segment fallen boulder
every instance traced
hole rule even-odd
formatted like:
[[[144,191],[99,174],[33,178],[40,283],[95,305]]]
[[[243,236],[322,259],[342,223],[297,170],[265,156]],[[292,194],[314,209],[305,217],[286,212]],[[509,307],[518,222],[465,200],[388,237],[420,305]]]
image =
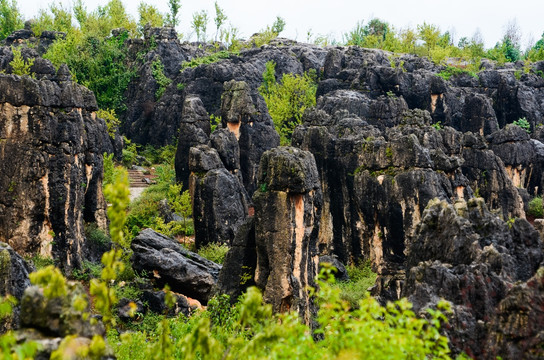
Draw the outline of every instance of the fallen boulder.
[[[212,287],[216,284],[221,266],[194,253],[185,249],[174,240],[150,229],[144,229],[133,239],[131,247],[133,251],[132,261],[134,270],[154,280],[158,287],[168,284],[172,291],[192,297],[204,303],[208,301],[211,296]]]

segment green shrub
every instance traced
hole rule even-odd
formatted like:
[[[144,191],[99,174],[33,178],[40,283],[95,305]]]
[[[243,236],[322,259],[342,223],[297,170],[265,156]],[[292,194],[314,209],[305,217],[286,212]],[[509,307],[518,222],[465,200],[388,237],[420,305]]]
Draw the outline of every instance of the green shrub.
[[[355,265],[351,265],[346,268],[349,277],[349,281],[343,282],[339,282],[334,285],[340,290],[340,299],[347,302],[351,309],[358,308],[359,301],[367,297],[368,297],[368,288],[374,285],[377,275],[372,272],[371,265],[369,261]]]
[[[181,71],[182,71],[188,68],[193,68],[203,64],[211,64],[219,61],[223,59],[227,59],[236,54],[236,52],[232,52],[223,50],[205,56],[199,57],[194,58],[189,61],[183,62],[181,66]]]
[[[544,216],[543,202],[541,196],[536,196],[538,197],[533,198],[529,203],[528,215],[532,216],[536,218],[543,218]]]
[[[198,250],[198,254],[203,257],[219,264],[223,264],[226,255],[229,250],[228,246],[224,244],[210,243]]]
[[[110,138],[115,139],[115,135],[117,131],[120,124],[120,120],[118,118],[115,113],[115,110],[111,109],[107,109],[105,110],[101,109],[97,111],[97,118],[101,118],[105,121]]]
[[[80,269],[74,269],[72,272],[72,278],[76,280],[89,282],[92,279],[96,279],[100,278],[103,267],[101,263],[93,263],[89,261],[84,261]]]
[[[9,64],[12,68],[12,72],[14,75],[25,76],[29,76],[33,77],[34,75],[30,70],[34,63],[34,59],[29,59],[27,60],[23,59],[20,49],[12,46],[11,48],[13,55],[13,60]]]
[[[301,122],[304,111],[316,104],[316,94],[317,88],[315,71],[311,70],[301,76],[300,75],[284,74],[278,83],[275,78],[275,62],[269,61],[263,74],[263,82],[259,90],[267,105],[270,115],[273,119],[276,130],[280,135],[280,140],[282,145],[289,145],[292,133]]]
[[[476,74],[466,69],[461,68],[453,66],[446,66],[446,68],[438,73],[436,75],[440,77],[447,81],[450,80],[451,77],[455,77],[463,74],[467,74],[473,77],[476,77]]]
[[[25,261],[26,260],[32,263],[36,269],[37,270],[39,270],[51,265],[55,265],[55,262],[53,258],[47,256],[39,255],[41,254],[37,254],[31,257],[25,257]]]
[[[171,84],[172,80],[167,77],[164,73],[164,66],[159,58],[156,58],[152,63],[152,75],[156,82],[157,82],[158,88],[155,94],[156,101],[160,99],[166,90],[167,86]]]
[[[102,248],[108,247],[111,243],[111,240],[107,233],[98,227],[97,223],[89,223],[85,225],[85,232],[86,240],[97,245]]]
[[[23,28],[23,19],[18,9],[16,0],[0,0],[0,40],[4,40],[6,37],[10,35],[16,30]]]
[[[105,185],[112,183],[114,179],[114,175],[115,167],[113,159],[113,153],[109,154],[105,153],[103,155],[103,186],[107,186]]]
[[[527,121],[525,117],[523,118],[521,118],[513,122],[513,125],[519,126],[520,127],[526,131],[527,133],[531,133],[530,127],[530,123]]]

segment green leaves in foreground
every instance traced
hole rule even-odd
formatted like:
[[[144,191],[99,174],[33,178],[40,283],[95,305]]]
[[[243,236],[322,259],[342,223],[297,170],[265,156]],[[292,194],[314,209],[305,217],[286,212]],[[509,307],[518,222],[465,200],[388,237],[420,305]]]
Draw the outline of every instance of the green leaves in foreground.
[[[407,300],[391,303],[384,307],[371,297],[359,300],[359,308],[353,310],[349,303],[341,299],[340,289],[333,286],[334,280],[330,269],[325,269],[318,283],[319,289],[311,291],[320,308],[317,315],[318,328],[313,331],[310,327],[300,322],[297,313],[273,314],[270,305],[264,304],[261,292],[252,286],[234,307],[230,307],[224,295],[216,300],[210,300],[208,310],[195,314],[189,319],[169,319],[169,341],[163,337],[165,329],[163,322],[154,334],[137,333],[130,336],[112,337],[112,343],[119,360],[157,358],[154,354],[161,354],[162,359],[341,359],[449,359],[448,339],[440,333],[440,325],[447,320],[442,311],[449,311],[447,303],[439,303],[439,310],[430,310],[425,318],[418,318],[411,309],[411,305]],[[314,340],[314,335],[323,338],[318,341]]]

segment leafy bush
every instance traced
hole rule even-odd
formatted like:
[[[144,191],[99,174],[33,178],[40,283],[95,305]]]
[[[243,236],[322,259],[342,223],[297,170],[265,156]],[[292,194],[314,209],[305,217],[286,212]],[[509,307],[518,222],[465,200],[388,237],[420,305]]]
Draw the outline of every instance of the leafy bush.
[[[296,126],[300,124],[305,110],[310,107],[315,106],[316,102],[316,94],[317,88],[315,71],[311,70],[301,76],[300,75],[284,74],[278,83],[275,78],[275,62],[269,61],[263,74],[263,82],[259,90],[266,102],[270,114],[273,120],[277,132],[280,134],[281,144],[286,145],[290,143],[292,133]]]
[[[17,7],[16,0],[0,0],[0,40],[4,40],[8,36],[16,30],[23,28],[23,20],[21,15]]]
[[[211,64],[219,61],[223,59],[229,59],[232,55],[237,53],[223,50],[205,56],[199,57],[194,58],[189,61],[183,62],[181,66],[181,71],[182,71],[188,68],[193,68],[203,64]]]
[[[113,153],[109,154],[105,153],[103,155],[103,186],[106,186],[108,184],[113,183],[115,167],[113,159]]]
[[[36,269],[37,270],[39,270],[46,267],[51,265],[55,265],[55,260],[50,257],[45,256],[38,254],[35,255],[31,257],[27,257],[24,259],[32,263]]]
[[[115,139],[115,135],[117,131],[120,124],[120,120],[118,118],[115,113],[115,110],[111,109],[105,109],[107,110],[99,109],[97,112],[97,118],[101,118],[105,121],[110,138]]]
[[[457,67],[451,66],[446,66],[446,68],[438,73],[436,75],[440,77],[447,81],[453,76],[458,76],[463,74],[467,74],[473,77],[477,77],[475,73],[465,69]]]
[[[203,257],[219,264],[223,264],[226,255],[229,250],[228,246],[224,244],[210,243],[198,250],[198,254]]]
[[[357,308],[360,300],[368,297],[368,293],[367,289],[373,285],[374,285],[376,278],[376,274],[372,272],[370,262],[366,262],[356,265],[351,265],[346,268],[349,277],[349,281],[336,283],[334,286],[340,290],[340,299],[347,302],[351,309]]]
[[[72,272],[72,278],[76,280],[84,281],[88,281],[92,279],[96,279],[100,278],[103,267],[102,264],[98,264],[87,261],[83,261],[83,263],[80,269],[74,269]]]
[[[543,202],[541,196],[536,196],[538,197],[533,198],[529,203],[528,215],[532,216],[536,218],[543,218],[544,216]]]
[[[164,71],[164,66],[159,57],[152,62],[152,75],[156,82],[157,82],[158,88],[155,94],[156,100],[159,100],[165,92],[167,86],[171,84],[172,80],[165,76]]]
[[[520,127],[526,131],[528,133],[530,133],[531,132],[530,127],[530,123],[526,120],[525,116],[524,118],[521,118],[513,122],[513,125],[519,126]]]
[[[13,55],[13,60],[8,64],[12,67],[12,72],[14,75],[25,76],[29,76],[33,77],[34,76],[30,69],[34,63],[34,59],[29,59],[27,60],[23,59],[20,49],[12,46],[11,48]]]

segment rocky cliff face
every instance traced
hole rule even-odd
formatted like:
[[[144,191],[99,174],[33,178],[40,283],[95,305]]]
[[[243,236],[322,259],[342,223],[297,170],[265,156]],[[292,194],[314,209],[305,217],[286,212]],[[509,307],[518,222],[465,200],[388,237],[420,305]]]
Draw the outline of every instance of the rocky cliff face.
[[[104,121],[96,117],[97,106],[93,93],[72,81],[66,67],[62,65],[58,71],[47,61],[39,57],[33,49],[23,49],[24,58],[35,57],[34,65],[31,69],[35,77],[0,74],[0,240],[8,243],[21,254],[39,254],[56,258],[66,267],[77,266],[84,256],[84,222],[96,222],[102,229],[106,227],[105,204],[102,193],[102,155],[105,143],[109,141]],[[13,57],[9,48],[3,47],[0,51],[0,63],[6,72],[11,72],[10,62]]]

